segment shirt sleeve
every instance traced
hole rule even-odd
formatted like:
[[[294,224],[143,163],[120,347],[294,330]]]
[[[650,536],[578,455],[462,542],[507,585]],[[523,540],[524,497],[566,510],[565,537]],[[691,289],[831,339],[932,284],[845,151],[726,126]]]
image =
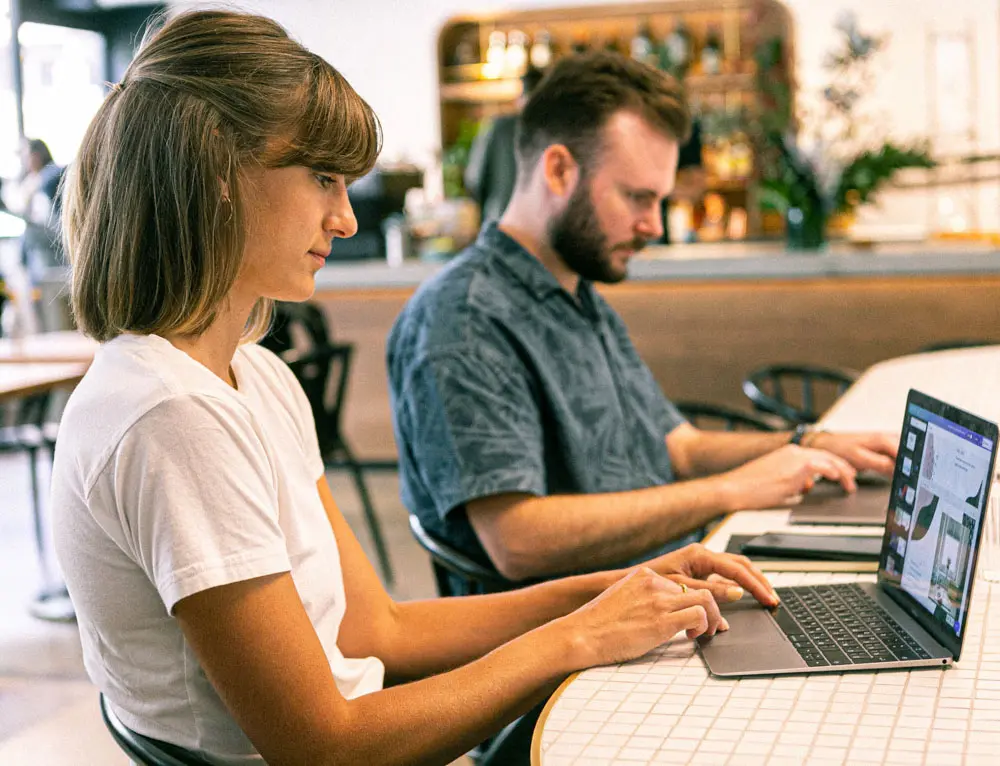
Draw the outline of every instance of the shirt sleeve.
[[[115,493],[129,554],[144,571],[158,591],[169,613],[182,598],[209,588],[291,570],[284,536],[278,522],[277,482],[263,442],[249,413],[236,403],[202,396],[185,395],[163,401],[138,420],[122,438],[112,462]]]
[[[419,479],[434,499],[437,512],[441,516],[473,499],[511,492],[522,492],[538,495],[546,494],[543,432],[538,404],[524,370],[506,360],[503,364],[483,349],[464,349],[425,358],[415,365],[397,405],[402,440],[419,474]]]

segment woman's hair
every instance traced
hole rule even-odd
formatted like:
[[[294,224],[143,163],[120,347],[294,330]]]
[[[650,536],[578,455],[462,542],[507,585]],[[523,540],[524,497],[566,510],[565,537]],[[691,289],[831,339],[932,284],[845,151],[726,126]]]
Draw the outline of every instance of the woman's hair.
[[[682,143],[689,138],[691,127],[691,117],[682,86],[672,77],[649,66],[616,53],[602,51],[569,56],[559,61],[533,91],[518,119],[516,150],[520,180],[526,179],[547,147],[553,144],[564,144],[585,170],[591,168],[598,158],[602,147],[602,130],[609,119],[619,111],[634,111],[667,137]]]
[[[278,23],[263,17],[223,11],[204,11],[179,14],[148,35],[119,83],[113,86],[87,131],[67,183],[63,223],[72,272],[72,304],[77,323],[84,332],[103,342],[123,333],[197,335],[209,328],[241,269],[246,235],[245,214],[248,185],[242,171],[254,167],[283,167],[297,165],[354,178],[369,172],[381,146],[380,124],[370,107],[331,65],[292,40]],[[273,304],[263,299],[253,308],[244,336],[255,340],[267,330]]]

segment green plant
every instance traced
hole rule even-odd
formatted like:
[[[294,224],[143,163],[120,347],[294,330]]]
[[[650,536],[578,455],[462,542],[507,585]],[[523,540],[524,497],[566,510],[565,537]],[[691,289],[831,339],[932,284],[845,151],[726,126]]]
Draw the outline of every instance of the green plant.
[[[761,151],[762,165],[761,203],[784,214],[796,209],[799,220],[818,219],[820,232],[827,217],[834,212],[849,212],[874,200],[878,191],[901,170],[911,168],[932,168],[936,165],[927,142],[918,140],[906,145],[887,138],[878,138],[870,120],[858,109],[872,90],[875,77],[871,64],[887,43],[887,37],[862,33],[853,14],[844,14],[838,23],[838,46],[827,55],[824,65],[831,77],[829,85],[823,89],[817,114],[792,115],[790,93],[783,79],[777,75],[783,53],[780,40],[765,41],[757,48],[758,84],[765,102],[774,105],[772,111],[764,110],[756,124]],[[802,129],[801,124],[811,125],[811,129]]]
[[[464,119],[459,124],[458,136],[455,141],[444,150],[442,157],[443,191],[446,198],[458,198],[466,196],[466,190],[464,185],[463,176],[468,160],[472,144],[481,126],[480,122]]]

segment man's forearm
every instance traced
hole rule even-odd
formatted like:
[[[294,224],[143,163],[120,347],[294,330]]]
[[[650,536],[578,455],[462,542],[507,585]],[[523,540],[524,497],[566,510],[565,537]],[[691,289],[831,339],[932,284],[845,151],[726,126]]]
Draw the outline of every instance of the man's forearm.
[[[470,521],[498,570],[508,578],[520,580],[588,569],[594,570],[617,565],[640,556],[700,527],[713,518],[729,510],[732,502],[724,480],[712,478],[615,493],[537,497],[525,496],[516,502],[504,501],[503,497],[476,501],[467,505]]]
[[[671,436],[666,437],[672,463],[682,476],[688,477],[709,476],[730,470],[787,445],[792,434],[788,432],[768,433],[741,433],[706,431],[698,430],[695,435],[676,444],[671,443]]]

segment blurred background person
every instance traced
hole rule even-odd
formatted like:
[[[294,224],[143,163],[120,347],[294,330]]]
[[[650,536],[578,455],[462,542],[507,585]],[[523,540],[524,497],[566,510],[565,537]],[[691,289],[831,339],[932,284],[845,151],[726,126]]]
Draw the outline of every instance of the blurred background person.
[[[531,93],[545,74],[539,69],[529,68],[522,77],[522,92],[517,104],[517,112],[497,117],[479,132],[471,148],[464,178],[466,189],[481,207],[483,222],[500,219],[512,195],[516,180],[515,137],[518,116]]]
[[[22,216],[27,224],[22,247],[22,261],[33,283],[40,281],[46,270],[61,263],[58,220],[58,191],[64,168],[56,164],[46,143],[39,139],[25,139],[22,145],[22,158],[23,172],[13,198],[17,207],[12,211]]]

